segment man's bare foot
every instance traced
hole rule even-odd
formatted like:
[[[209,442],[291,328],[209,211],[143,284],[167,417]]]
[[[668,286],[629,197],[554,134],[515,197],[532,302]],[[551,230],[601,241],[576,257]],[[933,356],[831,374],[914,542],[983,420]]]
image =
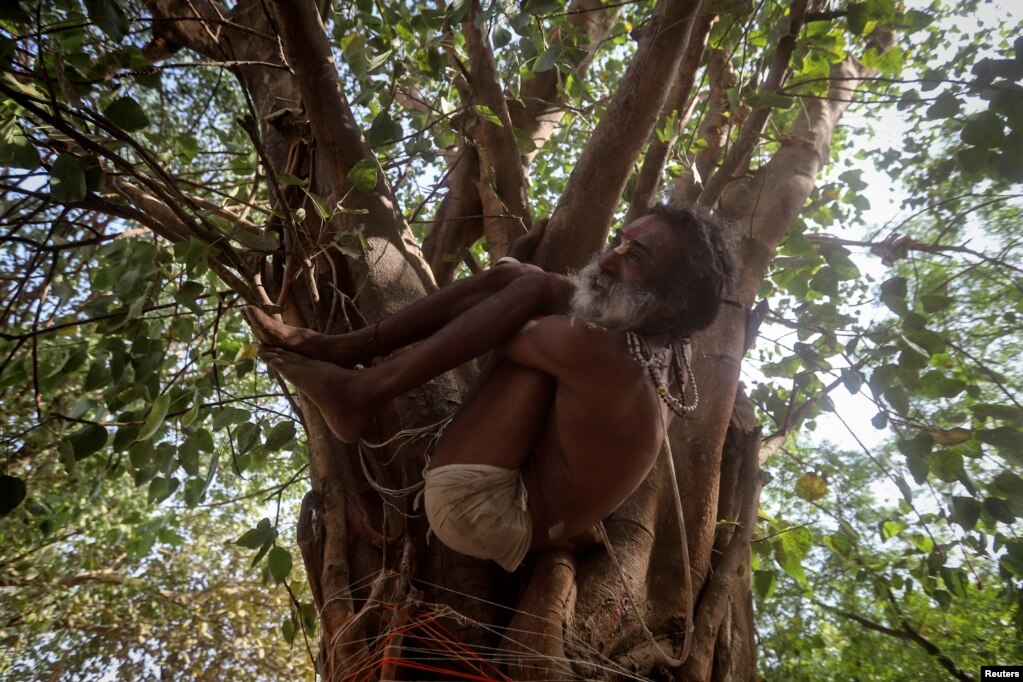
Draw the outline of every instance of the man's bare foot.
[[[262,344],[295,352],[312,359],[333,363],[346,368],[352,368],[360,361],[360,357],[368,348],[369,342],[360,337],[367,335],[362,329],[350,334],[334,335],[327,335],[308,329],[290,326],[273,318],[254,306],[248,306],[242,311],[254,334]]]
[[[348,444],[357,442],[370,423],[378,408],[368,404],[356,396],[353,387],[356,373],[326,362],[315,360],[281,348],[267,346],[260,350],[259,355],[268,365],[293,384],[319,408],[327,424],[339,439]]]

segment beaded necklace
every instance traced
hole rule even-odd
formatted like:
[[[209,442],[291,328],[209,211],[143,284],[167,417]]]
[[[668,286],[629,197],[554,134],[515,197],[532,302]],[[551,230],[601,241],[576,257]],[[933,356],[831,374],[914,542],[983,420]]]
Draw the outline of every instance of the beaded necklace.
[[[667,346],[655,352],[651,351],[645,339],[635,332],[627,331],[626,336],[630,355],[640,366],[646,368],[658,395],[675,415],[682,417],[694,411],[698,407],[699,397],[694,374],[690,363],[688,339],[683,340],[679,346]],[[673,372],[676,383],[680,388],[680,395],[677,397],[670,394],[668,387],[661,379],[662,371],[670,365]],[[692,386],[693,399],[691,404],[687,404],[685,398],[685,387],[688,384]]]

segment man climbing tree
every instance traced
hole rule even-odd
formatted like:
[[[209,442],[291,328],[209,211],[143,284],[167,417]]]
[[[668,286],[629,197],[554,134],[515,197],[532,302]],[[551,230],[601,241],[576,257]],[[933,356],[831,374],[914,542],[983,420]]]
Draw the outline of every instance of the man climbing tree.
[[[261,356],[317,404],[333,432],[345,442],[356,442],[377,410],[407,390],[490,350],[498,352],[444,432],[425,477],[426,512],[433,530],[446,545],[467,555],[496,561],[507,570],[516,569],[528,550],[562,545],[616,509],[642,483],[659,452],[671,413],[681,416],[695,407],[684,399],[688,368],[687,335],[712,324],[735,266],[726,224],[709,211],[659,206],[616,234],[610,246],[573,277],[546,273],[511,256],[498,267],[440,291],[372,327],[336,337],[290,327],[251,307],[247,317],[264,346]],[[348,370],[368,354],[380,355],[420,341],[412,350],[361,373]],[[541,222],[511,248],[516,255],[530,253],[544,226]],[[667,389],[673,377],[678,397]]]

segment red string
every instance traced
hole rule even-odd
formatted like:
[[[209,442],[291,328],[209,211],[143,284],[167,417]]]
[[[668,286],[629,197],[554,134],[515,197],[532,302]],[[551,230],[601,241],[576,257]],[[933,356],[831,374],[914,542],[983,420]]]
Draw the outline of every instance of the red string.
[[[395,616],[402,616],[406,621],[404,625],[390,629],[360,660],[354,661],[348,673],[343,679],[347,682],[370,682],[375,674],[388,665],[441,674],[452,678],[482,682],[514,682],[465,643],[459,641],[438,621],[443,614],[432,609],[416,620],[393,604],[382,605]],[[423,645],[442,654],[445,662],[457,663],[469,671],[428,664],[415,659],[385,656],[384,653],[397,637],[406,635]]]

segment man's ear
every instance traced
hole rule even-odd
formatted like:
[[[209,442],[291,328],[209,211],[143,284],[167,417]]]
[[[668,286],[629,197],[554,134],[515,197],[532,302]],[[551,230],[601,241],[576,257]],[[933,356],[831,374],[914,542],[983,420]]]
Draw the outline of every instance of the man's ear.
[[[691,291],[686,291],[681,298],[681,300],[673,303],[660,303],[657,312],[658,316],[664,319],[668,319],[676,317],[682,311],[688,308],[690,304],[691,296]]]

